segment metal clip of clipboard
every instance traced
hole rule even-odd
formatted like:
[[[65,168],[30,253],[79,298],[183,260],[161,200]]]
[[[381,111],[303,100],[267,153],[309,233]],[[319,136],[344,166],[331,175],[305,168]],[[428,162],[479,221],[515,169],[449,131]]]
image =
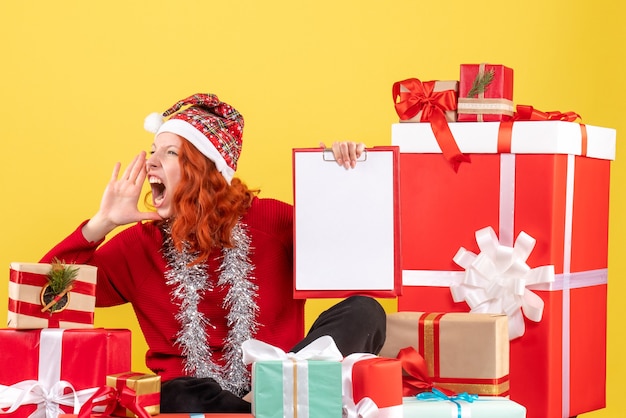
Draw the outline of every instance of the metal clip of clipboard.
[[[332,149],[328,148],[325,148],[322,153],[323,161],[332,162],[336,161]],[[357,160],[357,162],[366,161],[367,161],[367,149],[365,149],[361,155]]]

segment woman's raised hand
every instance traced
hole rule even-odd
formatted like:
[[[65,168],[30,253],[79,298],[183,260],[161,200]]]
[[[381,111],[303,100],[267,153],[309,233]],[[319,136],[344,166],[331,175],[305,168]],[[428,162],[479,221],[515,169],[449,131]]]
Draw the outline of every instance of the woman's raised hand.
[[[143,212],[138,209],[138,203],[146,176],[145,164],[147,154],[143,151],[137,155],[120,176],[121,165],[118,161],[115,165],[110,180],[105,189],[102,197],[99,210],[82,229],[84,237],[88,240],[94,242],[103,238],[116,227],[144,220],[157,220],[162,219],[154,212]]]

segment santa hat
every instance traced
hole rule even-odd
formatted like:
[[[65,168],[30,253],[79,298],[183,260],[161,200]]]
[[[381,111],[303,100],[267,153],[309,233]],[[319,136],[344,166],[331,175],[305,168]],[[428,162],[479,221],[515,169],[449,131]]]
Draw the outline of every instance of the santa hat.
[[[169,132],[179,135],[184,138],[197,148],[201,153],[214,162],[218,170],[230,184],[237,167],[237,161],[241,153],[244,122],[243,117],[238,111],[229,105],[220,101],[216,95],[199,93],[178,102],[161,114],[154,113],[145,118],[144,128],[157,135],[163,132]],[[181,108],[190,105],[184,109]]]

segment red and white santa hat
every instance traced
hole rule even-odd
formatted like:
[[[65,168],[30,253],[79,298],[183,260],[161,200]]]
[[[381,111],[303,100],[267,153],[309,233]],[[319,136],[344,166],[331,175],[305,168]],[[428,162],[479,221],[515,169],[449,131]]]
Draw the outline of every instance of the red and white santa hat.
[[[163,132],[168,132],[176,134],[186,139],[215,164],[218,170],[230,184],[237,167],[237,161],[241,153],[244,122],[243,116],[236,109],[221,101],[213,94],[198,93],[178,102],[161,114],[154,113],[147,116],[144,123],[144,129],[157,135]]]

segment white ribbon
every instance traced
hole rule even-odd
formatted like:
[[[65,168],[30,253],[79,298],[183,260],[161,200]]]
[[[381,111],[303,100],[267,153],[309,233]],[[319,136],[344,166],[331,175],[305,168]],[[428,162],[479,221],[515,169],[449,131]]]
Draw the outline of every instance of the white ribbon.
[[[322,336],[311,343],[296,353],[291,352],[287,353],[279,348],[255,339],[246,340],[242,345],[244,363],[249,364],[260,361],[281,360],[313,360],[340,361],[344,358],[331,336]]]
[[[352,370],[355,363],[361,360],[376,357],[375,355],[367,353],[355,353],[349,355],[342,360],[342,378],[343,418],[376,418],[378,415],[378,407],[374,401],[368,397],[364,397],[355,404],[353,393]]]
[[[298,376],[302,377],[302,384],[297,385],[296,399],[299,416],[305,418],[309,416],[308,405],[308,360],[340,361],[344,358],[331,336],[322,336],[311,343],[296,353],[291,352],[287,353],[279,348],[255,339],[246,340],[242,345],[244,363],[249,364],[260,361],[266,361],[283,360],[283,405],[284,411],[294,410],[294,384],[293,379],[295,367]]]
[[[26,380],[10,386],[0,385],[0,409],[0,414],[8,414],[14,412],[23,405],[36,404],[38,408],[28,417],[33,418],[56,418],[59,414],[65,412],[60,409],[60,405],[73,407],[73,413],[77,415],[83,403],[91,397],[98,388],[93,388],[76,391],[69,382],[60,380],[61,368],[63,329],[42,329],[39,344],[39,359],[38,380]],[[70,389],[70,393],[65,394],[66,389]]]
[[[522,336],[525,330],[524,316],[537,323],[542,317],[544,302],[540,297],[526,287],[534,285],[553,282],[555,278],[553,265],[530,268],[525,262],[532,251],[536,242],[534,238],[522,231],[512,247],[501,245],[492,227],[486,227],[476,232],[476,240],[481,251],[478,255],[461,247],[453,259],[457,264],[466,270],[461,282],[450,286],[451,293],[455,302],[466,301],[472,313],[483,313],[504,314],[508,315],[509,338],[513,339]]]

